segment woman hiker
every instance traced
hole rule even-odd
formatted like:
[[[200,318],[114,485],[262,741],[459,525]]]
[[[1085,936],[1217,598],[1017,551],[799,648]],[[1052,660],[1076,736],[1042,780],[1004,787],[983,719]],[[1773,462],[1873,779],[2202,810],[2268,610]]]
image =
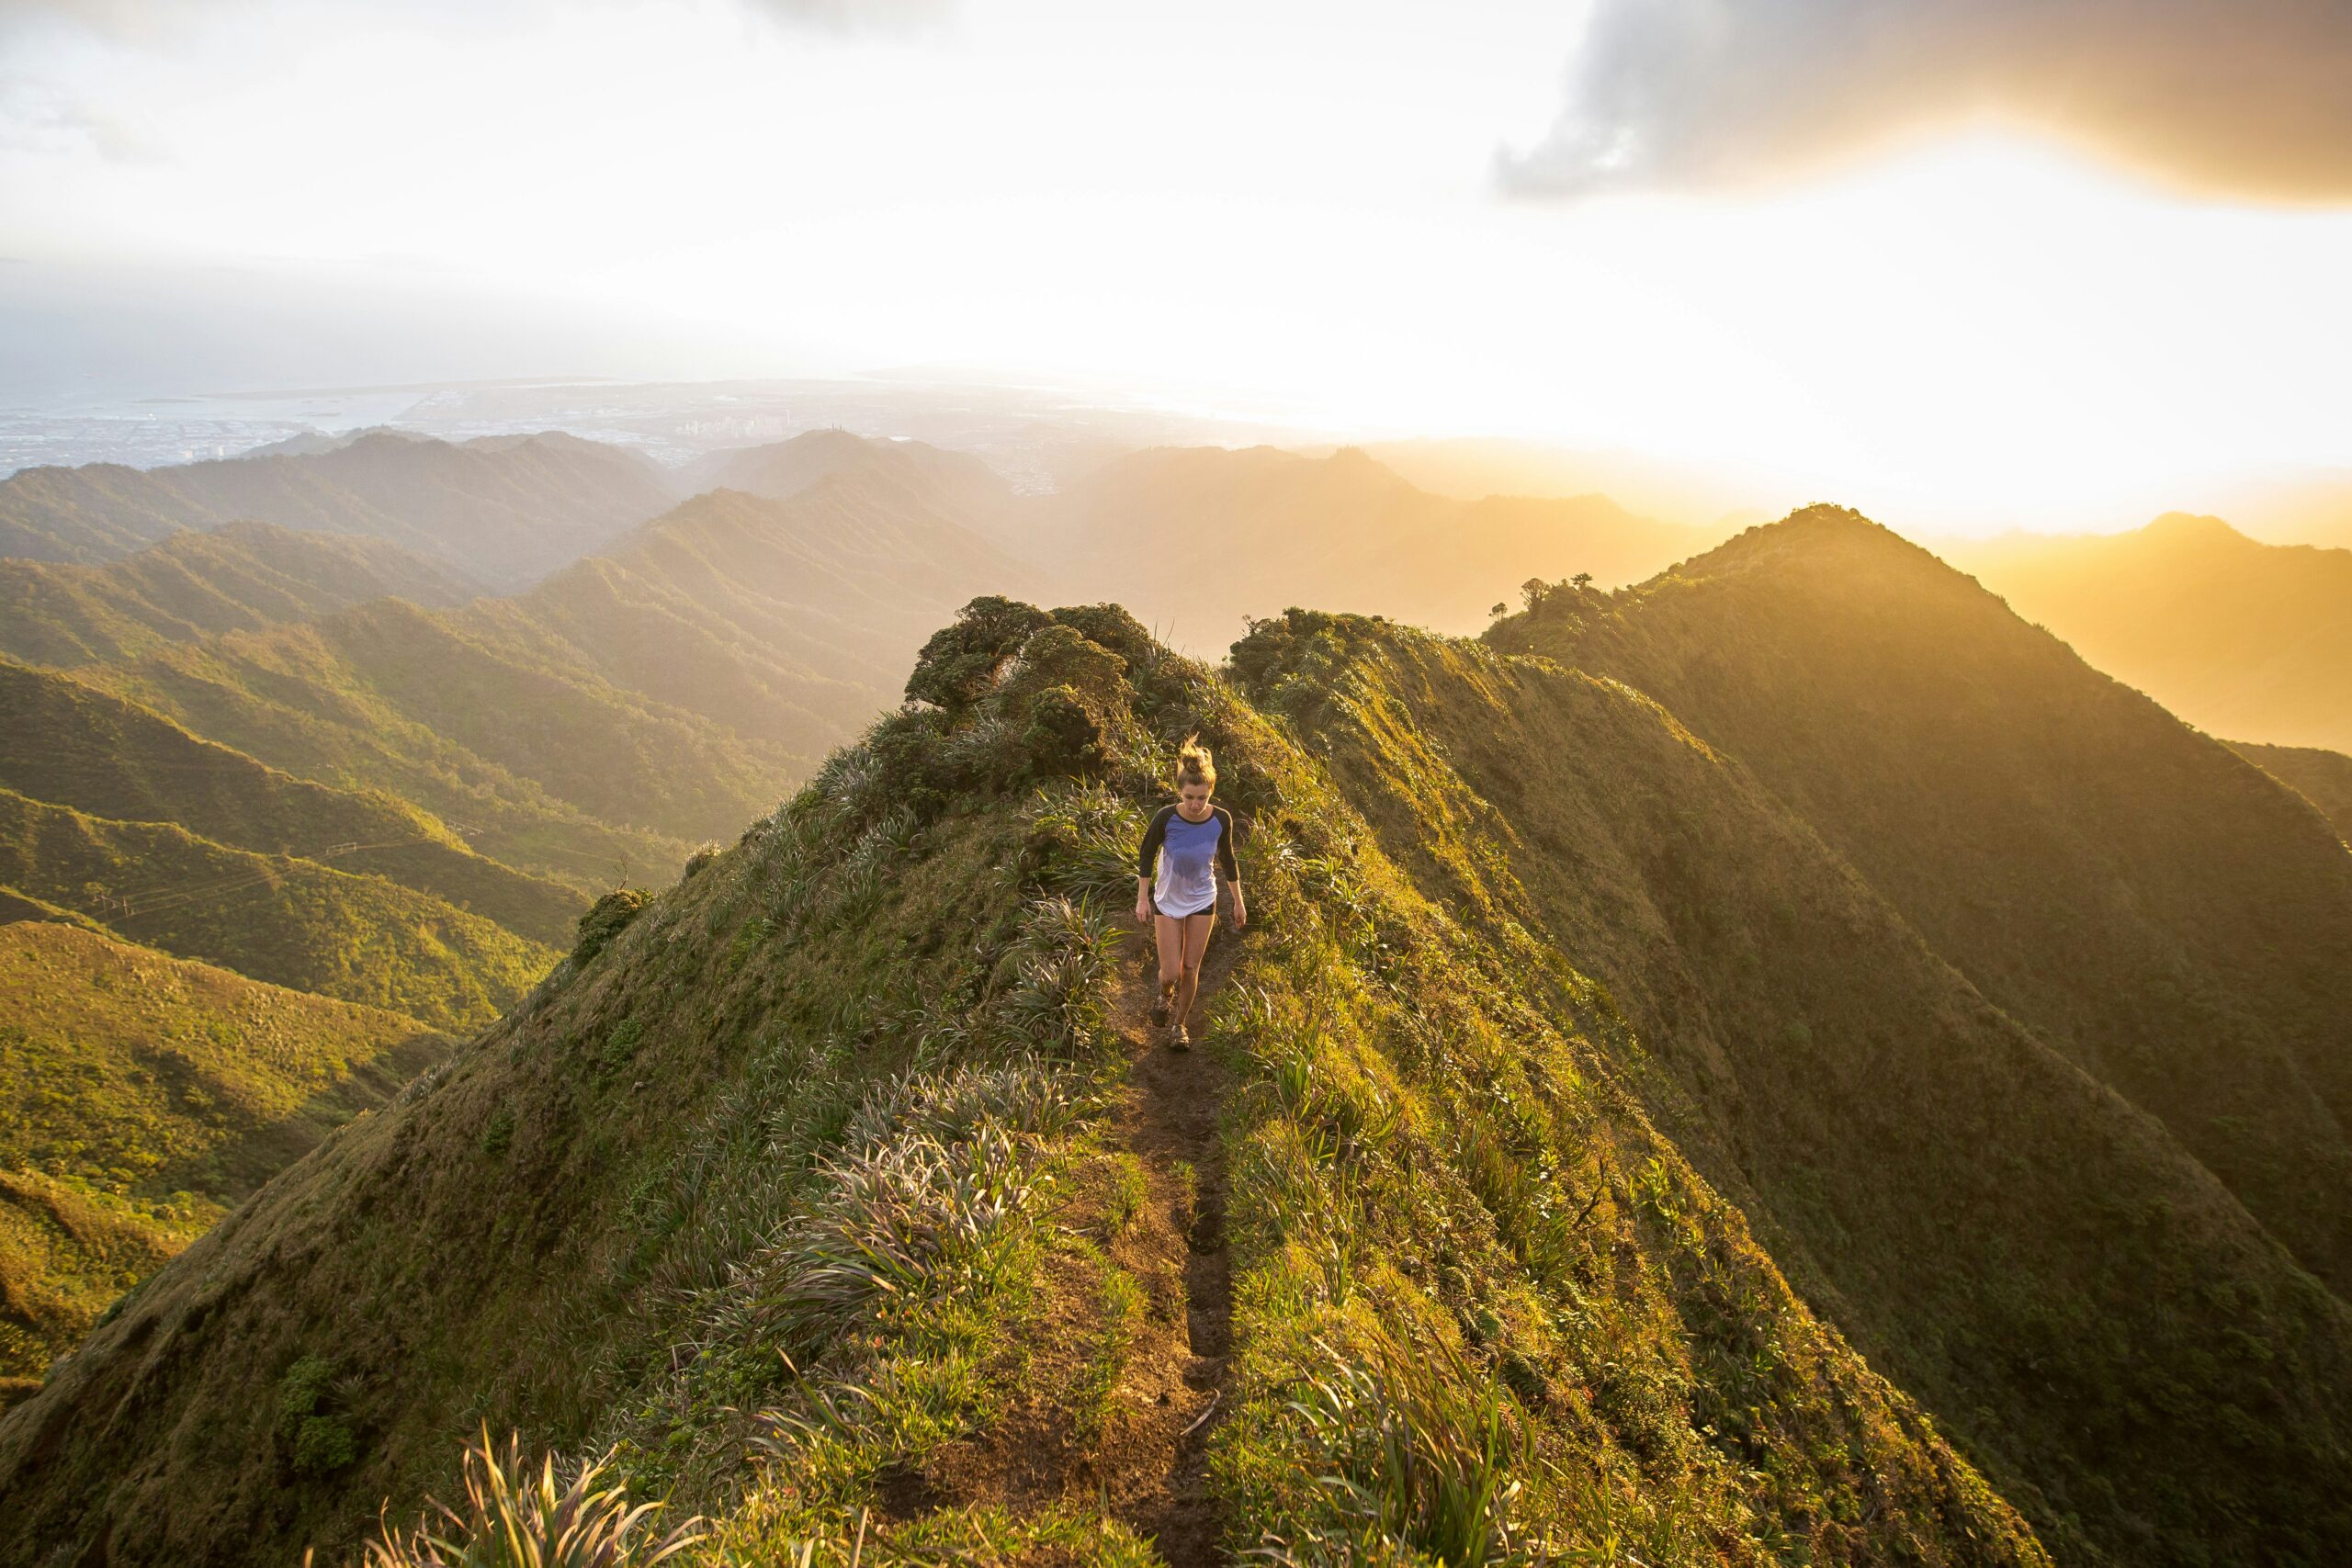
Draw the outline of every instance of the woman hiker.
[[[1191,1045],[1186,1021],[1197,992],[1204,952],[1214,922],[1219,873],[1230,886],[1233,924],[1238,931],[1247,925],[1247,912],[1234,853],[1234,826],[1229,811],[1210,802],[1216,778],[1211,753],[1194,738],[1188,738],[1179,754],[1175,776],[1178,800],[1156,813],[1144,836],[1137,854],[1137,922],[1155,927],[1159,964],[1159,991],[1150,1015],[1154,1025],[1167,1027],[1170,1048],[1183,1051]]]

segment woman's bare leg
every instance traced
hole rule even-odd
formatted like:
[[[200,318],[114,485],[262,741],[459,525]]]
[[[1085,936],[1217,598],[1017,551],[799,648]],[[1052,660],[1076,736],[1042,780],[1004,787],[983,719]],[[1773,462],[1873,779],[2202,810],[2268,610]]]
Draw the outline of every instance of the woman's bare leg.
[[[1165,923],[1181,925],[1181,980],[1175,996],[1174,1021],[1181,1025],[1188,1021],[1198,989],[1202,964],[1215,918],[1213,910],[1183,918],[1181,922],[1170,921]],[[1162,974],[1166,974],[1164,957]]]
[[[1174,995],[1179,988],[1184,967],[1184,933],[1187,920],[1155,913],[1154,922],[1159,970],[1159,995],[1161,1000],[1172,1004]],[[1182,1015],[1170,1011],[1171,1022]]]

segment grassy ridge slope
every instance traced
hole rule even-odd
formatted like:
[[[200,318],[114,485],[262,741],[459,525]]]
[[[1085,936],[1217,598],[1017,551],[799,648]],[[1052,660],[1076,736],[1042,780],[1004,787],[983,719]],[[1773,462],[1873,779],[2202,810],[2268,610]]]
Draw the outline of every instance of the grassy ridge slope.
[[[453,1031],[486,1023],[526,989],[557,956],[554,951],[441,901],[376,876],[353,874],[311,861],[230,849],[168,824],[106,820],[0,788],[0,883],[97,919],[127,939],[277,985],[406,1014]]]
[[[2064,1561],[2130,1562],[2324,1559],[2352,1535],[2331,1480],[2352,1449],[2334,1393],[2352,1378],[2352,1314],[2288,1260],[2233,1197],[2160,1131],[1986,1002],[1815,835],[1735,763],[1621,683],[1360,620],[1292,614],[1237,647],[1236,665],[1253,694],[1291,719],[1389,851],[1485,942],[1504,949],[1527,933],[1604,983],[1639,1034],[1618,1059],[1672,1138],[1758,1224],[1777,1258],[1884,1372],[1952,1431]]]
[[[1062,1280],[1104,1279],[1121,1168],[1092,1131],[1123,1076],[1103,1023],[1122,956],[1106,917],[1132,894],[1125,862],[1172,736],[1201,728],[1223,749],[1259,919],[1218,1001],[1214,1033],[1239,1084],[1228,1111],[1235,1362],[1208,1464],[1228,1547],[1386,1562],[1465,1560],[1479,1538],[1518,1551],[1663,1561],[2041,1563],[2031,1532],[1919,1415],[1797,1301],[1728,1205],[1653,1131],[1612,1066],[1623,1026],[1586,982],[1526,942],[1497,950],[1419,891],[1306,757],[1207,672],[1166,654],[1124,615],[1102,609],[975,616],[927,664],[946,707],[892,716],[797,798],[387,1111],[342,1132],[164,1270],[0,1428],[0,1498],[21,1523],[0,1563],[106,1536],[112,1562],[207,1568],[366,1529],[378,1500],[446,1485],[457,1437],[481,1420],[525,1425],[536,1444],[612,1446],[637,1483],[717,1516],[694,1563],[786,1564],[814,1539],[888,1562],[1057,1547],[1049,1560],[1130,1565],[1150,1561],[1082,1470],[1064,1491],[956,1494],[957,1463],[1022,1407],[1080,1417],[1087,1395],[1043,1374],[1045,1333],[1102,1348],[1106,1396],[1122,1378],[1114,1307],[1072,1312]]]
[[[898,685],[926,635],[977,591],[1024,591],[1035,576],[924,498],[918,478],[889,470],[916,459],[894,447],[881,454],[887,471],[822,479],[782,502],[724,490],[698,496],[640,529],[606,555],[563,571],[515,600],[515,611],[576,650],[584,666],[620,685],[753,736],[808,749],[845,739],[896,698]]]
[[[388,600],[308,623],[161,650],[130,665],[81,671],[81,677],[159,712],[189,729],[289,773],[348,790],[379,790],[417,805],[447,823],[479,830],[470,840],[498,861],[548,876],[612,880],[616,865],[673,864],[695,840],[741,825],[774,796],[773,778],[794,772],[793,761],[554,662],[560,649],[514,647],[475,628]]]
[[[1630,592],[1607,597],[1564,592],[1494,630],[1498,646],[1543,653],[1626,682],[1755,772],[1992,1000],[2167,1126],[2304,1264],[2342,1291],[2352,1279],[2352,862],[2304,802],[2138,694],[2101,675],[1962,574],[1856,514],[1818,507],[1751,532]]]
[[[29,663],[65,666],[130,659],[157,646],[317,615],[375,598],[397,596],[431,608],[461,604],[484,590],[452,569],[379,539],[293,531],[262,523],[233,523],[208,532],[180,532],[122,559],[96,566],[0,558],[0,653]]]
[[[2327,750],[2229,742],[2230,748],[2305,797],[2327,818],[2340,838],[2352,841],[2352,757]]]
[[[223,845],[262,853],[315,857],[334,847],[360,846],[335,857],[340,871],[378,874],[481,915],[541,943],[564,942],[585,902],[568,887],[517,873],[475,854],[439,821],[389,795],[337,790],[280,773],[231,750],[198,739],[159,715],[64,677],[0,660],[0,722],[13,739],[0,758],[0,787],[97,817],[131,821],[171,822]]]
[[[0,924],[0,1378],[38,1376],[53,1358],[75,1346],[107,1305],[276,1172],[362,1110],[385,1103],[407,1079],[445,1055],[451,1043],[409,1018],[270,987],[209,965],[177,960],[62,923]]]

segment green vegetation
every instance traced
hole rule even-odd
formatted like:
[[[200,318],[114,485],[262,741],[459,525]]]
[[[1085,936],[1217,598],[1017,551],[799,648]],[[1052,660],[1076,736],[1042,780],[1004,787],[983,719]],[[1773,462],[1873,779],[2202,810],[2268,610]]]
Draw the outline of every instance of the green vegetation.
[[[561,942],[579,911],[579,895],[558,884],[522,874],[474,853],[448,829],[414,807],[379,794],[336,790],[279,773],[228,749],[199,739],[155,713],[65,677],[0,660],[0,725],[14,739],[0,761],[0,786],[51,804],[116,820],[175,823],[196,835],[235,849],[327,861],[345,872],[376,874],[484,917],[536,942]]]
[[[609,1527],[650,1502],[688,1531],[675,1562],[738,1568],[988,1559],[1133,1566],[1223,1550],[1284,1562],[2193,1563],[2333,1561],[2350,1548],[2352,1315],[2174,1141],[1938,954],[1878,881],[1746,761],[1619,679],[1358,617],[1294,613],[1253,626],[1222,675],[1162,649],[1123,610],[983,601],[926,644],[900,709],[688,878],[592,908],[574,951],[517,1008],[381,1111],[345,1127],[141,1290],[0,1427],[0,1501],[20,1525],[0,1565],[105,1540],[118,1562],[203,1562],[252,1554],[494,1561],[492,1540],[567,1505]],[[1254,919],[1214,945],[1204,1053],[1141,1055],[1145,953],[1121,928],[1132,846],[1179,738],[1196,731],[1216,750]],[[2304,1010],[2323,1010],[2332,843],[2301,807],[2223,753],[2246,791],[2231,829],[2312,899],[2271,972]],[[1634,604],[1569,581],[1494,638],[1588,629]],[[1215,1095],[1215,1134],[1176,1137],[1171,1101]],[[1743,650],[1738,602],[1690,651]],[[435,1543],[394,1531],[436,1496]],[[1804,576],[1808,527],[1770,536]]]
[[[2329,1387],[2352,1344],[2352,1314],[2285,1258],[2207,1173],[1963,983],[1786,807],[1667,713],[1620,683],[1359,619],[1293,613],[1237,646],[1235,662],[1251,694],[1286,716],[1373,825],[1383,846],[1476,933],[1478,951],[1573,957],[1606,1012],[1590,1026],[1663,1133],[1766,1236],[1774,1259],[1884,1373],[1922,1404],[2064,1556],[2246,1561],[2279,1549],[2317,1562],[2351,1525],[2324,1481],[2347,1450]],[[1566,1184],[1606,1212],[1654,1156],[1620,1154]],[[2282,817],[2271,852],[2319,876],[2341,855]],[[2233,1438],[2193,1449],[2148,1421],[2150,1410],[2190,1411]],[[1696,1426],[1744,1427],[1745,1390]],[[2352,909],[2346,899],[2332,929],[2319,909],[2305,941],[2331,942]],[[1729,1364],[1745,1365],[1755,1338],[1719,1341]],[[1499,1068],[1480,1062],[1461,1076],[1483,1087]],[[1573,987],[1539,1014],[1577,1010]]]
[[[167,824],[108,821],[0,790],[0,883],[90,917],[123,938],[288,987],[407,1014],[440,1028],[461,1029],[489,1021],[556,961],[556,952],[434,898],[375,876],[356,875],[309,861],[229,849]]]
[[[0,927],[0,1376],[33,1377],[80,1340],[100,1312],[267,1179],[361,1111],[385,1103],[411,1076],[442,1057],[450,1043],[410,1019],[266,986],[219,969],[123,944],[65,923],[23,921]]]
[[[80,671],[79,677],[161,713],[189,730],[299,776],[348,790],[383,790],[447,821],[480,829],[477,846],[497,860],[545,874],[610,881],[617,865],[679,864],[694,840],[733,830],[773,800],[772,779],[801,771],[791,753],[752,743],[581,672],[563,645],[532,640],[511,608],[435,614],[384,600],[311,622],[162,649],[132,664]]]
[[[513,1441],[502,1454],[485,1434],[466,1454],[464,1510],[444,1508],[444,1524],[428,1519],[406,1533],[393,1528],[367,1549],[367,1568],[652,1568],[701,1540],[692,1519],[656,1540],[650,1522],[659,1504],[630,1505],[621,1486],[598,1484],[604,1466],[583,1465],[567,1486],[559,1486],[551,1455],[543,1460],[535,1476]]]
[[[2352,1287],[2352,863],[2302,803],[2138,694],[2105,677],[1954,570],[1857,514],[1824,506],[1748,533],[1643,587],[1612,596],[1557,597],[1494,628],[1489,642],[1625,682],[1755,774],[1991,1002],[2165,1125],[2296,1258],[2340,1292]],[[1542,810],[1548,787],[1487,742],[1462,738],[1489,799],[1510,814],[1515,788]],[[1585,825],[1555,813],[1552,843],[1579,843]],[[1771,1030],[1811,1008],[1784,1002]]]
[[[298,532],[260,523],[233,523],[209,532],[178,532],[127,558],[100,567],[0,558],[0,655],[40,665],[68,666],[130,660],[163,645],[319,615],[373,599],[393,596],[432,608],[460,604],[482,590],[456,570],[379,539]]]

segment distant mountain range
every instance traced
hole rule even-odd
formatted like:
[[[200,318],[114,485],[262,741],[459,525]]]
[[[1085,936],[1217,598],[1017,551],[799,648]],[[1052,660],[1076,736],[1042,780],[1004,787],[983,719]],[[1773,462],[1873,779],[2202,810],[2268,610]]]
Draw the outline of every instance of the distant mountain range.
[[[1241,632],[1248,617],[1274,615],[1292,604],[1337,606],[1461,634],[1484,626],[1496,602],[1515,602],[1523,581],[1589,572],[1605,585],[1640,579],[1712,541],[1710,534],[1636,517],[1601,496],[1558,502],[1493,497],[1465,503],[1425,492],[1353,447],[1317,460],[1276,448],[1157,448],[1116,460],[1058,495],[1041,501],[1023,543],[1081,597],[1115,597],[1182,646],[1214,647]]]
[[[110,465],[23,469],[0,481],[0,556],[87,564],[115,559],[187,529],[208,530],[233,522],[261,522],[309,532],[363,536],[390,541],[498,587],[514,588],[596,549],[662,510],[675,497],[667,476],[649,460],[624,449],[555,433],[451,443],[379,432],[323,451],[224,459],[149,470]]]
[[[2137,531],[2109,536],[2007,536],[1990,541],[1939,543],[1944,557],[2007,599],[2019,615],[2046,626],[2099,669],[2149,694],[2188,721],[2221,737],[2279,745],[2352,750],[2352,549],[2258,544],[2216,518],[2170,513]]]

